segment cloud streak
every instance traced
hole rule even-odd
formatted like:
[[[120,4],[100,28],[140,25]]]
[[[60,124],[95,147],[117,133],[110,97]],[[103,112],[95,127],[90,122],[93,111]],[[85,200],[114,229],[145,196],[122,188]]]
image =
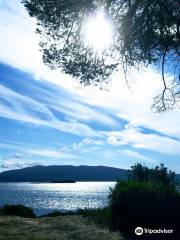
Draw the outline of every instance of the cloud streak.
[[[161,77],[159,73],[153,69],[141,70],[142,71],[133,70],[128,76],[129,83],[133,92],[133,95],[125,85],[125,81],[122,73],[121,72],[113,77],[113,81],[108,92],[100,91],[92,87],[84,89],[85,88],[80,88],[78,84],[74,84],[74,80],[58,71],[53,71],[44,66],[38,46],[39,39],[35,33],[35,21],[29,17],[23,6],[19,0],[15,0],[13,5],[8,1],[4,1],[0,0],[0,17],[0,39],[1,43],[0,54],[0,60],[11,65],[24,70],[33,74],[39,78],[63,87],[71,92],[75,92],[78,97],[81,98],[82,102],[90,104],[93,108],[96,106],[105,109],[107,113],[110,113],[116,117],[125,119],[132,124],[137,126],[141,126],[161,132],[168,135],[174,136],[179,138],[180,134],[180,126],[178,123],[180,116],[180,111],[177,110],[170,113],[166,113],[166,117],[151,112],[152,99],[161,91],[162,86]],[[76,102],[67,100],[59,104],[54,104],[53,99],[51,105],[52,108],[67,115],[71,118],[77,116],[77,121],[98,121],[103,124],[103,122],[107,124],[115,124],[114,120],[107,115],[109,114],[104,115],[94,109],[81,105]]]
[[[55,116],[47,106],[40,103],[28,97],[19,94],[1,85],[0,86],[0,116],[16,120],[33,124],[39,126],[45,126],[51,128],[68,133],[83,136],[95,136],[98,134],[87,125],[73,120],[66,121],[62,121]]]
[[[40,147],[36,145],[28,144],[24,144],[20,142],[15,142],[17,143],[11,142],[3,142],[5,143],[0,143],[0,149],[7,149],[11,151],[15,152],[15,153],[9,156],[2,158],[5,160],[12,159],[16,162],[21,162],[21,160],[25,158],[26,159],[33,157],[41,157],[51,159],[75,159],[77,156],[74,154],[70,153],[70,149],[67,149],[67,147],[65,152],[64,148],[48,148]]]
[[[124,154],[136,160],[137,161],[142,161],[146,163],[148,162],[152,163],[157,162],[156,160],[143,155],[136,151],[134,151],[126,149],[127,150],[123,150],[119,152],[123,154]]]
[[[4,170],[15,169],[23,168],[27,167],[31,167],[35,165],[37,165],[40,163],[38,162],[34,162],[32,163],[24,161],[18,161],[18,162],[14,160],[6,160],[6,161],[0,164],[0,168]]]
[[[162,85],[160,73],[152,69],[138,71],[134,69],[128,76],[129,83],[132,91],[127,88],[122,72],[113,75],[108,91],[102,91],[91,86],[85,88],[81,87],[75,80],[59,71],[54,71],[50,70],[43,64],[38,44],[39,40],[35,32],[35,21],[29,17],[19,0],[13,0],[13,4],[9,1],[0,0],[0,62],[10,65],[31,74],[32,78],[24,79],[17,79],[22,89],[18,86],[11,85],[9,78],[5,79],[9,84],[0,85],[0,116],[9,119],[24,123],[23,126],[33,125],[38,127],[39,132],[44,128],[54,129],[57,133],[61,132],[66,133],[70,143],[75,142],[70,148],[70,152],[62,152],[55,148],[47,147],[47,149],[37,146],[28,146],[21,144],[0,142],[0,148],[15,151],[25,151],[25,153],[35,157],[50,158],[57,160],[60,158],[73,158],[73,151],[88,153],[88,157],[101,155],[101,159],[108,158],[110,162],[113,157],[123,153],[126,157],[137,159],[151,163],[154,159],[149,158],[147,154],[145,156],[141,151],[151,151],[158,154],[172,156],[179,156],[180,142],[180,126],[179,122],[180,116],[180,110],[175,110],[164,115],[154,114],[151,110],[152,100],[161,90]],[[73,134],[77,139],[70,140]],[[106,148],[109,155],[102,151]],[[6,166],[11,165],[10,159]],[[125,151],[120,148],[127,148]],[[147,131],[143,131],[145,127]]]
[[[142,149],[144,149],[161,153],[170,154],[179,156],[180,155],[179,151],[180,147],[180,141],[168,137],[150,133],[146,134],[140,129],[138,128],[127,128],[129,129],[125,129],[122,131],[113,131],[104,133],[107,137],[107,142],[111,145],[118,146],[129,145],[135,148]]]

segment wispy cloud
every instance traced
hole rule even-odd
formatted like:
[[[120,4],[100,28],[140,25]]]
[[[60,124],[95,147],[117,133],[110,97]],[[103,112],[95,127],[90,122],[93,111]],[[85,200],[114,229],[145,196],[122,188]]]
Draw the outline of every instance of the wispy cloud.
[[[136,151],[134,151],[126,149],[127,150],[123,150],[119,152],[123,154],[124,154],[139,162],[140,161],[142,161],[146,163],[148,162],[153,163],[158,161],[156,160],[151,158],[143,155]]]
[[[129,129],[125,129],[122,131],[113,131],[105,133],[104,133],[107,137],[107,142],[112,145],[117,146],[129,145],[135,148],[144,149],[145,149],[162,153],[177,155],[179,156],[180,155],[179,151],[180,147],[180,141],[170,138],[171,137],[161,136],[156,134],[148,133],[143,133],[142,129],[136,128],[127,128]]]
[[[110,161],[121,154],[137,159],[148,162],[154,160],[145,155],[141,154],[141,150],[151,151],[162,154],[175,155],[179,156],[180,142],[180,126],[179,122],[180,116],[180,111],[176,109],[174,111],[159,115],[152,112],[151,107],[153,99],[161,90],[162,84],[159,72],[149,68],[149,69],[138,71],[134,69],[128,76],[128,80],[132,91],[126,86],[123,74],[120,72],[112,76],[112,81],[109,87],[109,91],[102,91],[91,86],[83,88],[71,77],[61,73],[60,70],[53,71],[48,69],[43,63],[38,44],[39,40],[35,32],[35,21],[29,17],[23,6],[19,0],[8,1],[0,0],[0,62],[10,65],[31,74],[39,84],[34,84],[32,80],[22,79],[21,87],[26,84],[26,90],[19,92],[18,84],[14,89],[9,85],[4,86],[0,84],[0,117],[11,119],[21,122],[40,127],[54,129],[61,132],[67,133],[69,138],[72,136],[68,134],[78,135],[78,139],[74,145],[70,147],[70,151],[62,151],[57,148],[36,146],[32,146],[24,144],[5,142],[0,143],[0,148],[7,149],[20,153],[24,151],[29,156],[45,157],[49,156],[56,160],[65,157],[72,159],[73,151],[80,153],[81,148],[89,152],[88,157],[101,155],[99,159],[105,158]],[[107,154],[106,151],[98,152],[96,148],[103,148],[107,148]],[[13,158],[13,162],[18,164],[21,158]],[[7,165],[11,165],[12,159],[6,159]],[[131,150],[121,150],[122,146],[131,148]],[[143,127],[147,129],[147,132],[142,131]],[[99,126],[104,130],[99,130]],[[120,148],[120,152],[115,151]],[[31,94],[28,95],[28,89]],[[123,127],[127,124],[126,128]]]
[[[21,168],[35,166],[33,165],[37,165],[40,163],[38,162],[32,162],[22,161],[18,161],[18,162],[14,160],[8,160],[4,161],[4,162],[0,164],[0,168],[4,170],[15,169]]]
[[[62,121],[56,117],[46,105],[39,103],[36,101],[28,97],[24,96],[21,95],[1,85],[0,86],[0,116],[20,121],[34,124],[38,126],[44,126],[48,127],[68,133],[83,136],[95,136],[98,134],[87,125],[86,124],[77,122],[76,120]]]
[[[76,151],[78,149],[87,147],[95,145],[96,146],[100,146],[104,144],[104,141],[101,139],[100,139],[84,138],[83,140],[77,143],[75,143],[77,142],[73,143],[73,147]]]
[[[28,16],[27,12],[23,10],[23,6],[19,0],[14,0],[13,3],[9,1],[0,0],[0,40],[1,44],[0,53],[0,60],[6,63],[19,68],[32,72],[38,69],[38,67],[42,68],[41,56],[38,50],[38,44],[39,40],[37,36],[34,31],[35,27],[35,21]]]
[[[161,77],[159,73],[153,69],[141,70],[141,72],[134,70],[128,76],[129,83],[131,87],[132,93],[127,87],[122,73],[113,76],[113,81],[110,87],[109,91],[101,91],[92,87],[86,88],[80,88],[78,84],[74,84],[74,80],[59,71],[53,71],[44,66],[38,46],[39,39],[35,33],[35,21],[29,17],[23,6],[19,0],[14,0],[13,5],[8,1],[0,0],[0,17],[0,39],[1,43],[0,52],[0,61],[7,63],[20,69],[31,73],[40,78],[63,87],[79,96],[84,103],[89,103],[94,109],[94,106],[105,109],[107,113],[110,113],[116,117],[123,119],[122,118],[133,124],[151,129],[173,136],[180,137],[180,126],[178,123],[180,116],[180,111],[177,110],[173,112],[166,113],[166,118],[165,116],[152,113],[151,108],[153,97],[157,95],[161,90],[162,86]],[[111,124],[115,123],[113,119],[108,116],[108,114],[104,115],[96,110],[72,101],[65,101],[60,104],[51,104],[51,107],[71,117],[77,116],[76,120],[89,121],[96,120],[102,123]]]
[[[37,149],[31,149],[27,150],[27,153],[32,155],[39,156],[47,158],[63,159],[74,159],[75,157],[75,155],[59,150],[60,151],[56,150],[48,149],[39,148],[41,149],[35,148]]]
[[[64,148],[57,148],[59,147],[53,148],[46,148],[44,147],[31,144],[27,144],[19,142],[2,142],[4,143],[0,143],[0,149],[7,149],[11,150],[16,153],[10,156],[10,157],[14,159],[19,159],[26,158],[33,155],[38,156],[50,158],[60,159],[61,158],[74,158],[75,156],[76,155],[70,154],[70,149],[67,149],[66,147],[66,152]],[[5,160],[7,157],[4,158]],[[8,157],[9,158],[9,155]]]

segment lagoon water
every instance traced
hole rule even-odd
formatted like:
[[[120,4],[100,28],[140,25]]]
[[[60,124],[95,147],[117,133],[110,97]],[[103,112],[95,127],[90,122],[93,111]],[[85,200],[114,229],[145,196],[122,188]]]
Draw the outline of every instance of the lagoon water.
[[[0,206],[3,206],[5,204],[22,204],[26,206],[31,207],[37,215],[47,214],[47,213],[55,211],[63,211],[80,209],[89,208],[100,208],[105,207],[108,203],[108,196],[110,191],[110,187],[114,187],[116,182],[77,182],[75,183],[0,183]]]

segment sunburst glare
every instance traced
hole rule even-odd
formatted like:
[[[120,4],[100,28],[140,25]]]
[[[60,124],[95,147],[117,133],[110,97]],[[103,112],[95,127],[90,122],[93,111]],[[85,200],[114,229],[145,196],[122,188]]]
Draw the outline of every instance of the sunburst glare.
[[[90,16],[89,17],[85,25],[84,26],[83,32],[84,40],[85,45],[92,48],[96,51],[102,51],[107,48],[109,48],[112,42],[113,38],[113,30],[111,22],[106,17],[104,11],[101,10]]]

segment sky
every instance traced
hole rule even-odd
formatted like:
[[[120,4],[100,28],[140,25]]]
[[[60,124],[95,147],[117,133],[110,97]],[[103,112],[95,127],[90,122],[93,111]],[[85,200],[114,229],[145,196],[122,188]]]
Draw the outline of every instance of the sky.
[[[39,50],[39,36],[35,34],[36,23],[34,19],[30,18],[19,0],[0,0],[0,171],[32,166],[37,165],[102,165],[128,169],[137,162],[153,167],[163,162],[171,170],[180,173],[180,110],[178,109],[161,114],[153,112],[151,108],[154,98],[162,89],[161,75],[158,69],[151,67],[139,70],[132,69],[128,76],[129,88],[121,71],[113,75],[108,90],[101,90],[97,87],[82,87],[77,80],[56,70],[51,70],[43,64],[41,54]]]

